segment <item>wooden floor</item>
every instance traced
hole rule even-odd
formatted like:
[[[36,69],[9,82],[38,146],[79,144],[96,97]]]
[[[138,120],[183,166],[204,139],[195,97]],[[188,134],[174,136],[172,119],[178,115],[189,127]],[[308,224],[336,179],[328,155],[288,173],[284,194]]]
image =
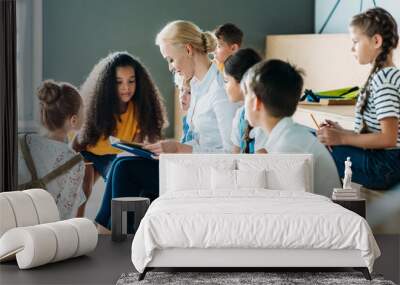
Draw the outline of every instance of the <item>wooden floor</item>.
[[[88,255],[28,270],[19,270],[15,262],[9,262],[0,265],[0,285],[19,284],[115,284],[122,273],[135,271],[130,258],[132,237],[125,241],[120,243],[115,243],[111,241],[110,236],[100,236],[98,245],[95,251]],[[376,261],[373,272],[383,274],[385,278],[393,281],[398,284],[400,283],[400,235],[377,235],[376,239],[382,252],[382,256]]]

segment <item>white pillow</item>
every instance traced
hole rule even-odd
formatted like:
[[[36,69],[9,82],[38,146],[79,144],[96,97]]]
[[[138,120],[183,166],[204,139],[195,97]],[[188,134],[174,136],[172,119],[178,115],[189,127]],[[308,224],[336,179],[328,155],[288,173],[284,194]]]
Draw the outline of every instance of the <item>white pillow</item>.
[[[235,164],[233,160],[227,161],[221,161],[215,161],[208,163],[205,161],[201,163],[197,162],[196,164],[185,161],[185,163],[178,163],[170,162],[166,165],[167,171],[167,180],[166,184],[167,191],[174,191],[197,190],[211,190],[211,169],[223,169],[227,171],[234,169]]]
[[[264,170],[235,170],[219,169],[211,168],[211,186],[212,190],[239,190],[243,188],[267,188],[266,171]]]
[[[236,170],[236,174],[237,188],[267,188],[267,175],[266,177],[267,171],[264,169],[260,170]]]
[[[269,188],[278,190],[297,191],[306,191],[309,187],[309,183],[307,177],[307,171],[305,163],[301,161],[301,163],[292,164],[292,165],[283,171],[279,169],[272,169],[267,173],[268,185]]]
[[[222,189],[227,190],[235,190],[236,188],[236,170],[211,168],[211,189],[214,190]]]
[[[173,191],[182,191],[194,189],[206,189],[210,188],[210,180],[206,178],[209,171],[209,167],[202,167],[186,165],[182,165],[174,163],[170,163],[169,166],[168,172],[170,175],[168,176],[167,183],[168,183],[167,188]]]
[[[301,191],[305,191],[312,188],[310,184],[314,182],[308,180],[310,170],[306,161],[293,159],[294,160],[282,159],[278,158],[274,160],[256,159],[238,159],[237,163],[239,170],[255,171],[256,170],[265,169],[266,173],[267,189],[276,190]]]

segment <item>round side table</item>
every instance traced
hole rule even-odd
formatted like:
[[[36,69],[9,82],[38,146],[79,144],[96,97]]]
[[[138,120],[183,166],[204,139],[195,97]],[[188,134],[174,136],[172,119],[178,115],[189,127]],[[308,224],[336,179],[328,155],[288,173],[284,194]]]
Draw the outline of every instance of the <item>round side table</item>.
[[[139,226],[141,220],[144,216],[150,204],[150,199],[141,197],[121,197],[119,198],[113,198],[111,204],[111,221],[112,241],[122,241],[126,239],[127,235],[127,212],[134,212],[134,232],[136,232]]]

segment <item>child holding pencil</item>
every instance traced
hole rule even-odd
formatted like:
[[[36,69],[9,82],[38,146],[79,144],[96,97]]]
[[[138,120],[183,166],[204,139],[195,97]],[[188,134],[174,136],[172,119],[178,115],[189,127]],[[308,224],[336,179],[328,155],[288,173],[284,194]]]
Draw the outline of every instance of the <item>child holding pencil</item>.
[[[388,12],[381,8],[374,8],[354,16],[350,24],[350,31],[353,42],[352,51],[360,64],[372,64],[371,71],[360,93],[356,107],[355,126],[354,131],[344,129],[336,123],[328,120],[321,127],[317,132],[318,138],[323,144],[332,146],[332,155],[335,161],[340,176],[344,175],[344,162],[349,155],[352,161],[353,181],[369,188],[379,190],[388,189],[400,181],[400,135],[399,128],[400,106],[400,70],[393,65],[393,51],[398,45],[399,37],[397,25],[393,17]]]

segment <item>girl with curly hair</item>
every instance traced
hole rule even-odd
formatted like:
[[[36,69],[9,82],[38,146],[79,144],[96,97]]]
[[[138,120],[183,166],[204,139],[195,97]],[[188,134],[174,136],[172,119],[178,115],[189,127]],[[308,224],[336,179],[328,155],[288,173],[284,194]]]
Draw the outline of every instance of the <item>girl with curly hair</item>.
[[[127,52],[114,52],[101,60],[96,64],[81,88],[81,93],[85,100],[86,106],[86,119],[74,147],[80,150],[85,159],[93,163],[86,171],[85,184],[86,196],[89,197],[94,180],[93,170],[100,174],[105,180],[109,170],[117,154],[122,151],[112,147],[108,137],[113,136],[127,142],[150,143],[162,138],[162,129],[166,126],[165,108],[161,96],[148,71],[140,62]],[[79,209],[82,216],[84,208]],[[107,199],[107,192],[103,199]]]
[[[344,162],[348,156],[352,159],[353,181],[366,187],[378,190],[388,189],[400,181],[400,134],[399,129],[400,107],[400,70],[395,67],[393,60],[393,50],[397,48],[399,40],[398,27],[392,15],[385,10],[377,7],[360,14],[354,16],[350,24],[350,31],[353,43],[352,51],[360,64],[371,64],[372,68],[364,86],[359,95],[356,107],[355,131],[345,130],[336,123],[328,120],[317,133],[320,141],[324,144],[334,146],[332,154],[339,172],[342,177],[344,173]]]

